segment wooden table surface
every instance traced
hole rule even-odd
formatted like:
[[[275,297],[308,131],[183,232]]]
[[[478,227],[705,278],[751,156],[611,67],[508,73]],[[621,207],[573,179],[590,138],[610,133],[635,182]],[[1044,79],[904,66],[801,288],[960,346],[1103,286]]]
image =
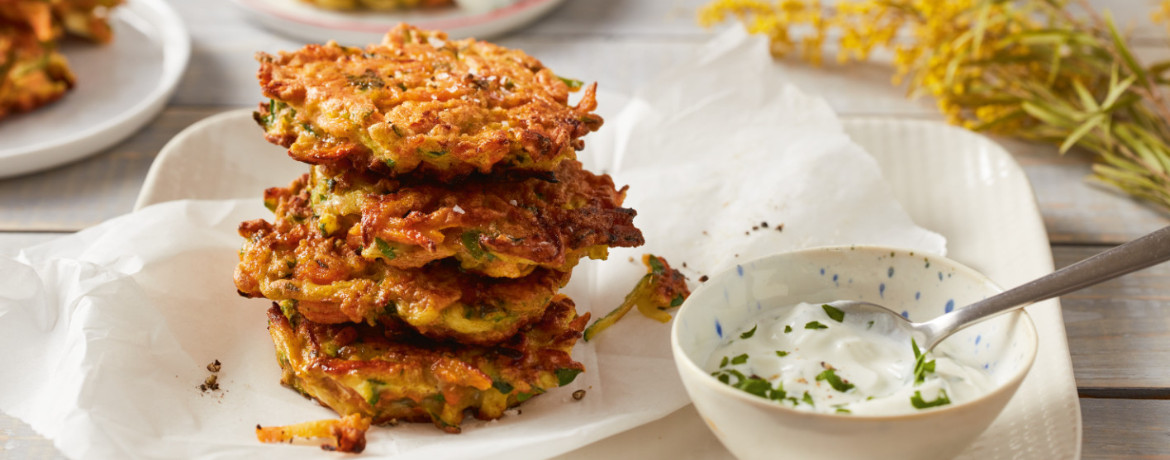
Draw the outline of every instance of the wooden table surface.
[[[58,237],[130,211],[153,158],[172,136],[199,119],[230,109],[253,106],[262,98],[254,79],[254,52],[299,48],[302,43],[257,27],[230,0],[168,0],[184,19],[192,37],[192,59],[178,89],[162,114],[138,133],[102,153],[73,164],[18,178],[0,179],[0,255]],[[1170,267],[1162,265],[1061,298],[1083,418],[1083,458],[1170,458],[1170,302]],[[525,50],[562,74],[598,81],[604,89],[629,94],[660,72],[685,58],[715,33],[696,26],[695,11],[705,0],[570,0],[538,22],[495,41]],[[1060,156],[1053,146],[997,139],[1021,163],[1033,185],[1051,243],[1056,266],[1064,266],[1170,223],[1170,215],[1085,181],[1091,165],[1089,156],[1076,153]],[[905,100],[903,90],[889,85],[890,68],[877,64],[810,68],[793,62],[790,76],[805,91],[825,97],[840,114],[939,119],[930,100]],[[1102,2],[1094,2],[1111,7],[1121,23],[1132,23],[1139,58],[1170,58],[1170,46],[1164,30],[1149,24],[1150,1]],[[52,445],[19,420],[0,413],[0,458],[62,458]]]

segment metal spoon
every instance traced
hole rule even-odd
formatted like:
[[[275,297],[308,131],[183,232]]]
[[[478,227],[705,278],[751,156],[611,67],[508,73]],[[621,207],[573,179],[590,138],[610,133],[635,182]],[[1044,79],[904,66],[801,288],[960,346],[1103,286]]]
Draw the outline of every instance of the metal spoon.
[[[912,337],[928,352],[944,339],[964,328],[997,315],[1022,308],[1033,303],[1062,295],[1118,277],[1122,275],[1170,260],[1170,227],[1166,227],[1017,287],[922,323],[911,322],[898,313],[877,304],[858,301],[832,302],[833,306],[847,313],[888,315],[897,319],[890,322],[893,328]]]

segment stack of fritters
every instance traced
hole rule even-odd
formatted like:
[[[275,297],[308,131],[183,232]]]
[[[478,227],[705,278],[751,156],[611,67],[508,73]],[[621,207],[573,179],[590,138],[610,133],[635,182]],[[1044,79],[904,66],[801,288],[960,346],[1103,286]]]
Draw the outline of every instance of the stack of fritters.
[[[123,0],[0,0],[0,120],[13,113],[28,111],[56,100],[74,86],[75,79],[64,57],[57,50],[57,43],[66,32],[100,43],[107,43],[113,36],[107,21],[108,10]]]
[[[241,295],[273,299],[269,326],[284,373],[283,382],[344,415],[359,413],[377,420],[430,420],[444,430],[457,432],[466,408],[489,420],[532,396],[569,382],[584,368],[569,355],[589,315],[578,316],[570,299],[558,293],[581,258],[605,259],[609,248],[642,245],[642,234],[633,224],[634,211],[621,207],[625,189],[617,190],[609,176],[590,173],[575,159],[584,135],[601,126],[591,85],[576,106],[568,105],[568,94],[581,84],[560,78],[527,54],[474,40],[451,41],[443,34],[399,25],[381,44],[359,49],[329,43],[275,56],[260,53],[260,81],[269,100],[255,115],[270,141],[289,148],[289,156],[314,166],[288,187],[267,189],[264,200],[276,219],[244,222],[239,231],[246,238],[235,280]]]

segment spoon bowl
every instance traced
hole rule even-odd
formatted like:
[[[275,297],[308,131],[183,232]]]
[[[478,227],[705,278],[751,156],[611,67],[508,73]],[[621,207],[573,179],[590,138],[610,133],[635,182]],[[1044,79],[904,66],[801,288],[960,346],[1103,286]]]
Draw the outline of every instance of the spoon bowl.
[[[890,328],[887,335],[893,337],[910,337],[925,351],[930,351],[942,341],[956,332],[971,325],[1003,313],[1022,308],[1033,303],[1055,297],[1106,281],[1154,265],[1170,260],[1170,227],[1166,227],[999,294],[983,299],[964,308],[952,311],[926,322],[911,322],[908,317],[878,304],[861,301],[840,301],[831,304],[847,314],[873,316],[882,320],[878,323]]]

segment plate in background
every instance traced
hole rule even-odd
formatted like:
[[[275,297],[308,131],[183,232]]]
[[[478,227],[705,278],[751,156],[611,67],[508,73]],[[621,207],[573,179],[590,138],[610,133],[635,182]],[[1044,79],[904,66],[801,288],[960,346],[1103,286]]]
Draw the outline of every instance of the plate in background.
[[[1053,271],[1050,245],[1029,181],[1010,154],[984,136],[932,121],[847,117],[842,120],[847,134],[876,159],[899,201],[917,224],[947,237],[949,257],[981,272],[1006,289]],[[247,109],[212,116],[188,128],[166,145],[152,166],[134,209],[176,199],[254,198],[259,201],[265,188],[285,184],[309,170],[308,166],[289,159],[282,148],[266,143]],[[976,442],[959,456],[960,460],[1080,459],[1082,420],[1059,300],[1053,299],[1026,307],[1036,326],[1040,344],[1034,367],[1002,414]],[[690,404],[660,420],[637,427],[566,454],[562,459],[690,458],[721,459],[732,458],[704,424]]]
[[[444,30],[453,38],[477,37],[481,39],[498,35],[531,22],[555,8],[564,0],[518,0],[506,6],[492,9],[470,9],[456,6],[404,11],[338,11],[319,8],[298,0],[235,0],[254,20],[274,31],[312,43],[323,43],[333,40],[346,45],[362,46],[369,43],[379,43],[386,32],[402,21],[424,29]]]
[[[65,39],[60,46],[77,79],[76,86],[57,101],[30,112],[14,115],[0,122],[0,178],[25,174],[78,160],[101,151],[133,134],[162,110],[184,72],[190,55],[190,40],[183,22],[165,0],[130,0],[112,12],[111,23],[114,29],[114,40],[109,44],[99,45],[76,39]]]

